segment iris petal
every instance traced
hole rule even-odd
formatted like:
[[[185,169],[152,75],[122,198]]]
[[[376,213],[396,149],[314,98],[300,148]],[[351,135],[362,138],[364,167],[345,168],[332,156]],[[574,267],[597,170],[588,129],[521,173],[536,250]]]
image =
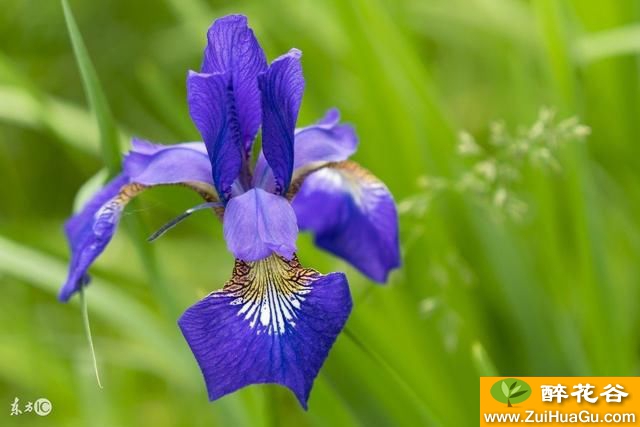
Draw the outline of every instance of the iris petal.
[[[261,93],[262,111],[262,151],[266,160],[271,168],[275,179],[275,190],[277,194],[285,194],[290,183],[293,170],[294,156],[294,132],[304,88],[304,80],[300,62],[301,52],[293,48],[290,52],[274,60],[267,71],[259,76],[258,80]]]
[[[230,15],[215,21],[208,31],[207,38],[207,44],[201,69],[202,73],[229,73],[242,139],[246,154],[250,152],[251,145],[259,128],[261,117],[260,94],[256,77],[267,69],[267,62],[263,51],[255,37],[253,31],[247,26],[247,17],[240,15]]]
[[[312,125],[295,130],[294,151],[294,161],[292,181],[297,179],[314,168],[330,162],[336,162],[346,160],[356,151],[358,140],[353,127],[347,124],[339,124],[340,115],[337,109],[329,109],[324,117]],[[270,191],[274,191],[274,181],[273,174],[263,155],[260,155],[256,164],[254,178],[255,185]]]
[[[187,79],[188,103],[191,116],[205,143],[212,168],[212,176],[217,191],[225,202],[231,195],[231,187],[240,174],[243,163],[243,152],[238,117],[231,90],[231,78],[228,73],[208,74],[190,72]]]
[[[346,278],[342,273],[322,275],[315,271],[301,267],[296,258],[289,261],[275,255],[254,263],[236,262],[232,278],[221,291],[214,292],[187,310],[178,321],[180,327],[201,368],[207,387],[210,400],[214,400],[250,384],[275,383],[288,387],[296,396],[305,410],[312,384],[338,335],[343,328],[352,308],[352,302]]]
[[[208,31],[208,42],[205,52],[201,72],[190,72],[187,79],[188,102],[190,114],[206,145],[212,166],[213,177],[218,193],[225,202],[231,197],[232,189],[235,180],[240,177],[244,184],[249,184],[249,156],[252,144],[259,128],[261,117],[260,95],[257,76],[267,69],[265,56],[252,31],[247,25],[246,17],[239,15],[231,15],[215,21]]]
[[[392,196],[384,184],[363,168],[353,162],[343,162],[334,166],[318,170],[307,177],[292,202],[300,229],[313,231],[318,246],[348,261],[371,279],[380,282],[386,282],[389,272],[400,265],[400,259],[398,235],[398,219],[395,204]]]
[[[133,148],[124,159],[123,168],[127,175],[134,177],[136,182],[147,186],[187,182],[194,182],[211,183],[211,167],[207,159],[206,150],[203,143],[187,143],[165,146],[138,139],[134,139],[132,143]]]
[[[72,254],[67,279],[60,291],[59,296],[60,301],[66,301],[83,286],[89,283],[90,279],[86,271],[95,259],[104,249],[111,239],[126,199],[117,195],[128,184],[128,177],[124,175],[119,175],[97,193],[92,198],[83,210],[68,220],[65,225],[65,231]],[[133,193],[127,189],[127,194]]]
[[[229,249],[235,257],[247,261],[256,261],[268,256],[273,252],[289,259],[293,256],[298,230],[295,213],[288,201],[284,198],[256,188],[231,199],[226,208],[224,216],[224,235]]]
[[[295,151],[294,170],[305,167],[306,165],[321,162],[336,162],[348,159],[357,150],[358,140],[353,127],[347,124],[339,124],[340,116],[337,109],[330,109],[316,124],[296,130],[295,141]]]
[[[114,234],[123,209],[130,200],[146,188],[157,185],[174,184],[182,184],[192,188],[202,195],[207,201],[214,201],[218,199],[212,185],[209,159],[201,144],[179,144],[171,146],[155,145],[139,140],[134,142],[134,147],[125,160],[123,172],[106,185],[91,198],[82,210],[69,219],[65,225],[65,230],[71,251],[71,258],[68,275],[59,295],[60,300],[66,301],[78,290],[89,282],[87,271],[96,258],[102,253]]]

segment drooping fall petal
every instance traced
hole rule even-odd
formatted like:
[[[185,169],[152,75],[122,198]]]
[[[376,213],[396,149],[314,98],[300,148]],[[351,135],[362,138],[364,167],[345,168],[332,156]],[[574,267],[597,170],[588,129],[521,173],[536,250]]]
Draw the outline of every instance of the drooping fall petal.
[[[180,144],[169,146],[158,145],[136,140],[133,145],[133,149],[125,159],[123,172],[107,184],[90,199],[81,210],[70,218],[65,225],[65,230],[71,251],[71,259],[67,278],[59,294],[60,300],[66,301],[83,286],[89,283],[88,269],[95,260],[104,250],[114,234],[125,206],[131,199],[144,190],[156,185],[181,184],[191,187],[209,201],[217,200],[211,177],[210,162],[202,144]]]
[[[276,383],[290,388],[305,409],[312,384],[338,335],[343,328],[352,308],[352,302],[346,278],[342,273],[321,274],[301,266],[295,258],[289,261],[275,255],[254,263],[236,262],[232,278],[222,290],[210,294],[184,312],[178,323],[199,364],[207,387],[210,400],[214,400],[250,384]]]
[[[300,229],[314,232],[316,245],[346,260],[376,282],[386,282],[389,271],[400,266],[400,254],[398,236],[398,218],[395,203],[392,196],[384,184],[369,172],[353,162],[341,162],[334,167],[329,167],[318,170],[307,177],[293,200],[293,205],[297,216]]]

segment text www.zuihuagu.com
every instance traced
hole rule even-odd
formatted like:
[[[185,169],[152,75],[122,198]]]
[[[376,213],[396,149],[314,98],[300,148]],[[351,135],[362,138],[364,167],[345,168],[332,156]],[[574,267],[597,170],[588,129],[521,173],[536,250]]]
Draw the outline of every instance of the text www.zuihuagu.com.
[[[490,423],[547,423],[551,422],[562,423],[636,423],[636,413],[608,413],[606,414],[592,413],[586,410],[578,412],[572,412],[568,413],[559,411],[539,411],[527,410],[525,414],[515,413],[483,413],[485,422]]]

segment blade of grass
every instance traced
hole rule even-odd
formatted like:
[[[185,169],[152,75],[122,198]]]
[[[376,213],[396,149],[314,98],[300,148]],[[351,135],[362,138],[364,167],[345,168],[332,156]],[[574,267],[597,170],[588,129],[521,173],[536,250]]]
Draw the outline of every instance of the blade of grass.
[[[493,37],[521,44],[523,49],[540,50],[539,42],[536,37],[535,25],[532,21],[529,8],[524,4],[512,1],[494,0],[479,0],[481,1],[425,2],[416,2],[409,5],[409,13],[407,17],[417,33],[422,33],[447,41],[451,41],[458,45],[483,46],[487,43],[494,40],[486,39],[484,44],[478,42],[477,37]],[[468,31],[473,31],[475,38],[467,39]]]
[[[38,93],[32,93],[27,89],[17,86],[2,85],[0,87],[0,120],[22,127],[44,132],[49,132],[62,142],[77,150],[90,155],[95,155],[99,152],[98,129],[88,112],[71,103]]]
[[[113,177],[119,172],[120,168],[121,153],[119,146],[119,138],[116,125],[92,63],[90,59],[82,38],[74,17],[72,13],[67,0],[62,0],[62,5],[66,22],[74,53],[81,76],[86,96],[97,121],[100,135],[100,140],[104,162],[109,172],[109,177]]]
[[[570,61],[570,52],[568,28],[564,24],[565,20],[564,13],[566,4],[549,0],[535,0],[533,4],[535,14],[546,51],[549,70],[555,87],[555,91],[559,99],[557,103],[560,107],[561,112],[575,113],[576,97],[576,88],[573,65]]]
[[[41,131],[49,131],[64,143],[76,149],[91,155],[97,154],[99,150],[99,132],[97,124],[90,112],[83,108],[68,101],[57,98],[41,91],[27,75],[21,72],[18,64],[13,60],[0,52],[0,109],[0,119],[16,125]],[[119,142],[129,140],[129,135],[123,129],[119,129]]]
[[[345,327],[343,331],[345,336],[349,338],[357,348],[358,348],[372,360],[382,368],[401,386],[416,406],[426,421],[428,421],[429,425],[445,425],[442,423],[437,421],[433,413],[422,400],[419,395],[399,373],[377,353],[371,349],[354,334],[349,328]]]
[[[476,341],[472,345],[471,349],[472,357],[475,367],[477,371],[480,376],[498,376],[498,371],[488,355],[486,351],[480,342]]]
[[[614,56],[640,53],[640,24],[631,25],[585,35],[576,42],[574,53],[578,62],[586,64]]]
[[[84,289],[81,289],[79,293],[80,295],[80,303],[82,311],[83,323],[92,358],[92,363],[97,383],[100,389],[104,388],[101,383],[97,362],[96,354],[95,349],[93,342],[90,324],[88,312],[87,301],[84,293]]]

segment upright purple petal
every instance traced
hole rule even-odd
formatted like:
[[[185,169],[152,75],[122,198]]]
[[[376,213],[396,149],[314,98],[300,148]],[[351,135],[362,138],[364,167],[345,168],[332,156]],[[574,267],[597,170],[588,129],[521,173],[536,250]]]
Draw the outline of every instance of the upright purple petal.
[[[275,176],[275,189],[278,194],[285,194],[291,180],[294,162],[294,132],[304,88],[304,80],[300,61],[301,53],[298,49],[293,49],[288,53],[283,55],[274,61],[266,72],[258,77],[261,94],[262,106],[262,151]]]
[[[210,28],[207,35],[208,44],[205,49],[201,72],[206,74],[227,73],[230,77],[230,89],[237,114],[241,134],[241,138],[245,152],[249,153],[259,127],[261,118],[260,95],[257,80],[257,76],[268,68],[265,56],[251,29],[247,26],[247,17],[240,15],[231,15],[216,20]]]
[[[295,250],[298,230],[295,213],[288,201],[284,198],[257,188],[231,199],[225,210],[223,226],[225,239],[228,247],[235,257],[244,261],[256,261],[264,258],[274,252],[288,259],[292,257]]]
[[[187,143],[171,145],[160,145],[136,139],[132,142],[133,150],[128,153],[124,160],[123,167],[124,172],[138,183],[148,186],[163,184],[172,184],[188,182],[200,182],[212,185],[212,178],[211,165],[204,144],[200,143]]]
[[[337,109],[330,109],[318,123],[296,130],[295,137],[295,145],[294,170],[301,168],[311,163],[324,162],[336,162],[346,160],[356,151],[358,143],[358,139],[353,127],[347,124],[339,124],[340,116]]]
[[[178,147],[183,148],[188,148],[206,154],[207,152],[205,145],[201,142],[190,142],[168,145],[159,144],[135,137],[133,137],[131,143],[132,147],[130,153],[150,155],[161,151]]]
[[[326,276],[300,266],[296,258],[288,262],[281,257],[272,256],[256,263],[237,261],[232,278],[221,291],[214,292],[187,310],[178,322],[184,336],[200,366],[206,383],[210,400],[214,400],[250,384],[275,383],[288,387],[296,396],[303,408],[307,409],[307,403],[312,384],[338,335],[343,328],[352,308],[352,302],[346,278],[343,273],[333,273]]]
[[[69,219],[65,225],[65,230],[71,251],[71,258],[68,275],[59,295],[60,300],[66,301],[77,291],[89,282],[87,271],[96,258],[102,253],[111,239],[119,222],[123,210],[127,203],[139,193],[150,186],[170,184],[184,184],[193,188],[208,199],[215,199],[216,195],[212,185],[209,159],[201,144],[180,144],[172,146],[155,145],[142,141],[134,141],[134,150],[129,153],[124,162],[124,171],[105,186],[92,197],[82,210]]]
[[[313,231],[317,245],[348,261],[370,278],[379,282],[386,282],[389,272],[400,265],[400,258],[398,234],[398,218],[395,204],[392,196],[384,184],[367,171],[352,162],[343,162],[332,168],[325,168],[312,173],[305,180],[292,203],[297,216],[300,229]]]
[[[229,73],[209,74],[190,72],[187,81],[188,103],[192,119],[201,134],[207,149],[212,168],[212,176],[217,192],[225,202],[231,195],[231,187],[240,174],[242,166],[245,162],[238,116],[230,86],[231,78]]]
[[[337,109],[330,109],[316,124],[295,130],[294,143],[294,165],[293,180],[298,175],[304,174],[308,169],[324,163],[342,161],[348,159],[356,150],[358,143],[358,139],[352,126],[345,124],[339,124],[340,115]],[[270,191],[274,191],[273,185],[274,181],[272,172],[263,155],[261,154],[256,164],[254,178],[255,185]]]

